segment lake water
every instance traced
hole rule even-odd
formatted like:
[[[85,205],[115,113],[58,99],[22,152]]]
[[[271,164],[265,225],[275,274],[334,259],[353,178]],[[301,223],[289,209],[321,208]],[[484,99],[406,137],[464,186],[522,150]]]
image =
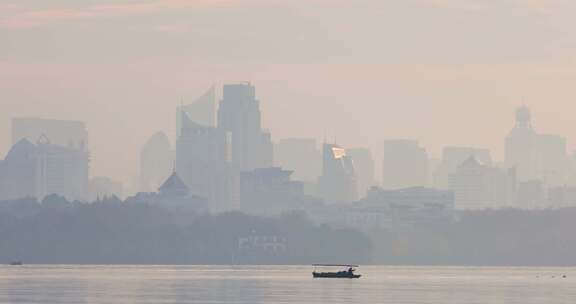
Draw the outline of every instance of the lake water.
[[[359,269],[363,277],[357,280],[345,279],[312,279],[310,266],[72,266],[62,265],[48,266],[27,265],[23,266],[0,266],[0,303],[226,303],[408,303],[412,304],[427,303],[482,303],[531,304],[576,303],[576,268],[485,268],[463,267],[401,267],[367,266]]]

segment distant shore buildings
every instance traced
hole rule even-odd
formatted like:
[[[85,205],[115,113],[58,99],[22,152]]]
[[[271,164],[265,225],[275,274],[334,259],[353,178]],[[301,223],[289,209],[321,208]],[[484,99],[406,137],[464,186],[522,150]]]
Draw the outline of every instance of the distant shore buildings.
[[[0,165],[0,199],[13,199],[23,197],[33,197],[41,199],[50,194],[57,194],[65,197],[70,200],[76,200],[83,201],[88,199],[89,177],[89,165],[88,134],[83,123],[77,121],[55,120],[36,118],[14,118],[12,122],[12,140],[14,144]]]
[[[223,85],[221,100],[214,85],[192,102],[177,106],[176,138],[172,139],[163,132],[155,132],[141,147],[139,160],[138,193],[126,193],[121,184],[105,176],[91,176],[88,132],[83,122],[34,118],[14,118],[12,122],[12,147],[0,164],[0,201],[31,197],[41,200],[48,195],[59,195],[71,201],[99,200],[106,197],[130,198],[126,201],[141,201],[169,205],[188,204],[192,211],[215,213],[238,210],[251,214],[276,216],[288,211],[304,211],[320,221],[336,221],[357,227],[390,227],[391,223],[414,223],[453,219],[455,212],[501,208],[540,209],[576,206],[576,157],[568,155],[566,138],[558,135],[538,133],[534,127],[530,110],[525,105],[516,109],[514,126],[504,139],[504,159],[496,159],[487,148],[447,145],[439,158],[434,159],[418,141],[406,139],[386,139],[383,144],[381,180],[377,181],[375,170],[379,161],[368,148],[349,148],[335,143],[319,142],[312,137],[278,139],[275,144],[271,135],[262,125],[262,115],[254,84],[246,82]]]

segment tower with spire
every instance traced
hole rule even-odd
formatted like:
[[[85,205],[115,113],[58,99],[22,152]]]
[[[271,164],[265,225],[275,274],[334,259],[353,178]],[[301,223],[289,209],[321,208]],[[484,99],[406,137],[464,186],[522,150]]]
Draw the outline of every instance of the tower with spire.
[[[532,180],[538,178],[537,173],[537,164],[538,160],[537,149],[537,144],[538,136],[533,127],[532,122],[532,116],[530,110],[525,104],[517,108],[515,115],[515,125],[505,139],[505,163],[507,167],[515,168],[517,173],[518,181],[525,181]]]

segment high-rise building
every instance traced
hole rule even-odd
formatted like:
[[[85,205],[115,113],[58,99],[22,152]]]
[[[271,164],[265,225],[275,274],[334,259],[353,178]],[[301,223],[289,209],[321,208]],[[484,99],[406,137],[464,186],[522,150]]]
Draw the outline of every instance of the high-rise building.
[[[26,139],[35,145],[41,138],[47,138],[51,144],[84,151],[88,151],[88,133],[84,123],[80,121],[59,120],[35,118],[14,118],[12,121],[12,144],[14,145],[22,139]]]
[[[261,134],[260,147],[256,156],[257,162],[261,168],[266,167],[272,167],[274,163],[273,155],[274,151],[274,147],[271,134],[269,130],[263,130]]]
[[[352,160],[347,154],[345,149],[337,145],[324,143],[323,148],[323,163],[322,174],[318,179],[319,190],[324,200],[329,203],[349,203],[357,200],[357,180],[354,165]]]
[[[41,193],[40,198],[47,195],[56,194],[63,196],[69,200],[87,201],[89,192],[89,156],[87,152],[74,148],[65,147],[48,143],[39,143],[37,147],[40,163]]]
[[[83,201],[88,198],[88,169],[89,157],[87,152],[74,148],[65,147],[52,144],[43,139],[36,146],[24,137],[14,145],[1,165],[0,170],[0,199],[13,199],[25,197],[34,197],[40,200],[51,194],[57,194],[65,197],[69,200],[78,200]]]
[[[322,156],[318,149],[316,139],[312,138],[286,138],[279,141],[275,148],[274,156],[277,166],[293,171],[292,178],[296,180],[311,182],[317,180],[321,173]]]
[[[12,123],[12,139],[14,146],[19,144],[27,146],[31,149],[30,145],[22,143],[23,138],[34,146],[39,172],[36,197],[40,199],[49,194],[56,194],[64,196],[70,200],[88,200],[89,155],[88,140],[88,133],[84,123],[80,121],[59,120],[35,118],[13,118]],[[15,174],[14,170],[10,174]]]
[[[190,189],[193,194],[207,199],[211,210],[220,211],[238,208],[239,194],[239,172],[230,161],[230,143],[229,134],[222,129],[200,125],[188,119],[187,114],[182,113],[182,127],[181,134],[178,138],[176,148],[176,170],[178,174]]]
[[[350,149],[347,149],[348,154],[353,160],[357,179],[358,187],[358,191],[359,197],[364,197],[369,189],[375,185],[374,176],[374,171],[375,167],[371,152],[368,148],[354,148]]]
[[[457,168],[455,173],[450,176],[449,187],[454,193],[455,199],[455,208],[461,210],[478,210],[491,208],[496,209],[500,208],[511,207],[515,195],[516,179],[514,169],[503,169],[497,168],[483,164],[473,156],[471,156]]]
[[[569,172],[568,167],[569,167],[567,155],[566,138],[556,135],[542,134],[538,136],[538,161],[539,175],[542,181],[548,186],[553,187],[558,187],[567,184]]]
[[[418,141],[408,140],[386,140],[384,143],[384,148],[382,168],[382,188],[390,190],[414,187],[422,187],[428,185],[428,156],[426,150],[418,145]]]
[[[139,192],[154,192],[170,175],[173,170],[174,164],[174,158],[169,139],[164,132],[158,132],[151,136],[142,148],[140,154],[140,165]]]
[[[536,180],[540,178],[538,171],[538,136],[533,128],[531,120],[531,112],[525,105],[516,110],[516,125],[509,133],[505,141],[505,163],[506,167],[512,167],[516,168],[517,176],[519,181]]]
[[[192,121],[198,124],[210,127],[215,127],[216,125],[215,121],[216,115],[216,91],[215,86],[211,86],[206,92],[191,103],[179,106],[176,112],[176,123],[177,137],[179,136],[182,128],[182,113],[186,113],[187,117]]]
[[[272,145],[269,133],[261,131],[261,113],[259,107],[259,100],[256,100],[255,87],[249,83],[241,83],[239,84],[230,84],[224,85],[223,92],[223,98],[220,103],[218,111],[218,127],[225,131],[230,132],[232,141],[232,162],[236,165],[243,171],[248,171],[257,168],[272,167]]]
[[[2,162],[0,162],[0,200],[19,199],[17,198],[32,197],[42,199],[41,186],[41,167],[37,147],[25,138],[14,144]]]
[[[483,149],[468,147],[464,147],[448,146],[443,149],[441,161],[435,169],[433,173],[433,179],[434,187],[440,189],[447,189],[449,185],[449,177],[455,173],[459,166],[461,164],[467,159],[472,156],[473,156],[484,165],[492,166],[492,160],[490,152],[488,149]]]

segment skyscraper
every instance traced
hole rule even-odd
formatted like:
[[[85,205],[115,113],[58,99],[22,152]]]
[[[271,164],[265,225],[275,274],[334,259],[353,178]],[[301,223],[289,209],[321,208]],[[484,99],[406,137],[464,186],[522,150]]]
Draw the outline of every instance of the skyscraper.
[[[491,208],[493,209],[510,207],[514,199],[516,183],[515,173],[514,169],[503,169],[497,168],[483,164],[475,156],[471,156],[460,164],[454,174],[450,175],[449,186],[450,190],[454,191],[456,209],[463,210],[478,210]]]
[[[421,186],[426,186],[428,183],[428,156],[426,150],[418,145],[418,141],[408,140],[386,140],[384,143],[384,149],[382,169],[382,185],[384,189],[397,189]]]
[[[325,143],[323,146],[323,165],[322,174],[319,178],[318,182],[321,195],[324,200],[328,203],[349,203],[357,200],[357,180],[354,165],[352,160],[347,154],[345,149],[335,144],[329,144]]]
[[[84,123],[80,121],[61,120],[34,118],[14,118],[12,121],[12,144],[15,144],[24,138],[35,144],[43,137],[48,138],[51,144],[80,150],[84,151],[88,151],[88,133]]]
[[[3,161],[0,164],[0,200],[19,199],[17,198],[32,197],[42,199],[41,186],[41,167],[37,147],[24,137],[13,145]]]
[[[210,127],[215,127],[216,109],[216,91],[215,86],[211,86],[206,92],[191,103],[179,106],[176,112],[176,123],[177,137],[179,136],[182,128],[182,112],[185,113],[190,120],[198,124]]]
[[[354,163],[354,166],[357,178],[358,188],[358,194],[360,197],[364,197],[370,187],[375,186],[374,175],[374,163],[371,152],[368,148],[353,148],[347,150],[348,154],[352,159]]]
[[[519,181],[525,181],[539,179],[537,162],[538,158],[538,136],[532,126],[530,110],[526,106],[522,106],[516,110],[516,123],[514,127],[509,133],[505,141],[505,166],[516,168],[517,176]]]
[[[546,183],[547,186],[556,187],[567,184],[569,172],[568,166],[567,149],[566,138],[556,135],[542,134],[538,136],[538,158],[539,176],[541,176],[542,181]]]
[[[140,167],[139,192],[154,192],[167,178],[171,173],[173,171],[174,161],[173,153],[171,149],[171,145],[168,138],[164,132],[158,132],[149,138],[142,148],[140,154]]]
[[[261,130],[261,113],[259,107],[259,100],[256,99],[255,91],[255,87],[249,83],[241,83],[239,84],[230,84],[224,85],[223,95],[218,112],[218,127],[222,130],[230,132],[232,141],[232,162],[243,171],[249,171],[257,168],[272,167],[272,144],[270,138],[270,134]]]
[[[52,194],[57,194],[65,197],[69,200],[75,200],[84,201],[88,199],[89,193],[89,156],[87,152],[77,149],[50,144],[49,142],[40,142],[37,146],[40,164],[40,175],[41,181],[40,198]]]
[[[88,167],[89,157],[87,152],[80,150],[52,144],[46,140],[41,140],[36,146],[24,138],[14,145],[0,166],[0,199],[15,199],[25,197],[34,197],[40,200],[51,194],[57,194],[65,197],[69,200],[86,200],[88,193]]]
[[[12,123],[12,140],[15,146],[27,146],[29,151],[34,147],[38,171],[36,197],[40,199],[49,194],[56,194],[64,196],[70,200],[88,200],[89,157],[88,134],[84,123],[80,121],[60,120],[33,118],[13,118]],[[26,140],[30,144],[24,144],[22,140]],[[18,174],[13,171],[9,175]]]
[[[222,129],[201,125],[190,120],[186,113],[182,113],[182,129],[176,145],[176,170],[178,174],[190,189],[192,194],[203,197],[208,200],[211,210],[218,211],[237,209],[239,201],[239,172],[230,161],[230,143],[229,134]]]
[[[464,147],[448,146],[443,149],[441,161],[433,172],[433,180],[435,188],[443,189],[447,189],[449,185],[449,177],[456,172],[461,163],[473,155],[477,160],[486,165],[492,166],[492,158],[489,149],[484,149],[468,147]]]

